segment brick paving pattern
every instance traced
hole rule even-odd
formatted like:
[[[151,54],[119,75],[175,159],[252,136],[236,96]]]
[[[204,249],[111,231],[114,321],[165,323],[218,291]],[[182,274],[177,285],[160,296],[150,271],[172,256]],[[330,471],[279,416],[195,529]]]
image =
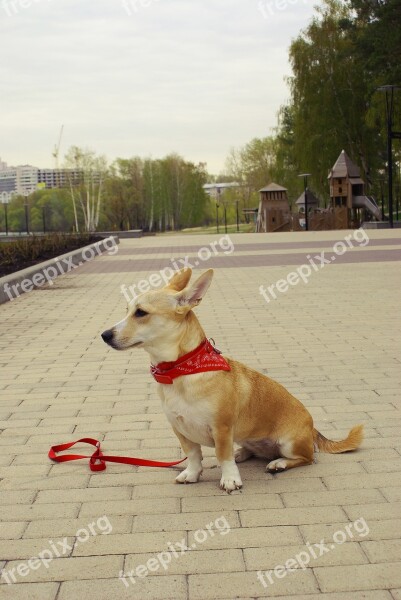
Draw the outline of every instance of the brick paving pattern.
[[[104,255],[56,280],[53,284],[1,306],[0,397],[0,567],[5,575],[0,578],[0,600],[218,599],[223,600],[277,597],[287,600],[401,600],[401,400],[401,338],[400,334],[401,232],[369,231],[370,244],[347,251],[310,277],[267,303],[259,293],[259,285],[269,286],[324,250],[332,257],[334,243],[343,239],[346,232],[322,232],[266,235],[230,235],[236,249],[229,255],[217,246],[218,254],[206,262],[199,259],[198,251],[224,235],[161,236],[122,241],[117,255]],[[177,469],[154,469],[108,464],[107,472],[91,473],[86,461],[53,465],[46,456],[50,445],[87,436],[101,439],[104,452],[171,461],[181,456],[178,443],[162,412],[144,351],[115,352],[103,343],[99,333],[123,317],[126,303],[119,286],[137,283],[186,254],[201,268],[216,267],[214,283],[197,311],[204,328],[226,355],[232,356],[280,381],[308,407],[319,430],[328,437],[341,438],[353,424],[365,423],[366,438],[360,451],[343,455],[316,454],[316,464],[276,475],[264,474],[264,461],[253,459],[240,465],[244,489],[229,496],[218,489],[219,472],[212,450],[206,448],[202,483],[184,486],[173,484]],[[134,570],[181,541],[194,549],[171,559],[170,563],[126,585],[118,575]],[[331,550],[311,558],[307,567],[276,576],[273,569],[324,540]],[[62,550],[48,564],[24,569],[30,560],[51,545]],[[333,537],[363,519],[370,530],[333,545]],[[90,524],[97,524],[104,515],[112,527],[112,532],[81,537]],[[200,543],[198,531],[223,520],[230,528],[208,536]],[[264,588],[256,573],[274,572]],[[18,582],[7,585],[10,572]]]

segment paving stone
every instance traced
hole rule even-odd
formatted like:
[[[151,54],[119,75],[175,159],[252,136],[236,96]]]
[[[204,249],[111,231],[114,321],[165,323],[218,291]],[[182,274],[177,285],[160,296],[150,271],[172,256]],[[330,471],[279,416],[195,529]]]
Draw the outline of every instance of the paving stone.
[[[109,488],[102,488],[101,495],[96,488],[80,488],[64,490],[61,496],[58,489],[50,490],[43,490],[39,492],[36,498],[35,503],[39,504],[43,503],[64,502],[76,502],[89,503],[102,501],[106,503],[110,500],[118,500],[120,501],[129,499],[132,493],[132,489],[128,487],[113,487]]]
[[[101,515],[100,527],[96,525],[99,517],[94,518],[84,517],[76,519],[71,519],[61,518],[57,519],[37,520],[31,521],[24,532],[23,538],[34,538],[58,536],[76,536],[77,532],[83,528],[88,529],[89,523],[94,523],[94,529],[98,532],[106,529],[104,520]],[[132,516],[113,516],[108,517],[108,521],[111,523],[113,535],[121,533],[129,533],[132,529]],[[90,543],[91,538],[85,543],[88,544]],[[103,539],[99,536],[98,540]]]
[[[149,576],[163,576],[167,573],[172,574],[216,573],[221,573],[234,569],[240,571],[244,570],[245,566],[241,550],[237,549],[211,550],[203,551],[203,545],[198,552],[190,551],[184,551],[181,546],[175,546],[173,541],[173,550],[168,557],[162,553],[160,561],[157,554],[142,554],[128,555],[125,562],[124,573],[134,572],[133,578],[139,565],[146,565],[147,561],[156,559],[159,566],[157,570],[155,565],[149,564],[156,570],[153,572],[149,571]]]
[[[378,520],[383,521],[388,519],[401,518],[401,502],[391,502],[393,503],[366,504],[347,506],[346,504],[343,508],[348,517],[353,521],[362,517],[367,521],[372,520]]]
[[[302,543],[302,537],[297,527],[293,526],[256,527],[226,528],[224,519],[218,522],[219,528],[213,527],[205,540],[200,547],[203,550],[209,549],[238,548],[267,548],[285,545]],[[193,544],[198,536],[195,531],[188,531],[188,545]]]
[[[333,491],[335,492],[328,491],[316,493],[310,492],[300,492],[286,493],[282,494],[283,501],[285,506],[290,507],[330,506],[335,505],[369,503],[367,502],[377,503],[381,501],[385,502],[385,499],[379,491],[375,489],[368,489],[366,490],[353,490]]]
[[[386,563],[363,565],[320,567],[315,568],[314,571],[320,587],[323,592],[340,591],[350,592],[354,590],[370,590],[397,587],[401,586],[401,562],[390,562]]]
[[[0,513],[0,520],[4,521],[21,520],[51,519],[56,517],[60,518],[67,517],[75,517],[80,509],[79,503],[64,503],[59,505],[49,504],[37,504],[31,505],[23,504],[10,506],[5,510]]]
[[[240,511],[241,524],[245,527],[251,527],[271,525],[298,525],[318,523],[326,523],[328,518],[328,509],[325,507],[316,507],[314,508],[299,508],[273,509],[268,511],[262,510],[244,510]],[[341,521],[345,515],[344,511],[338,506],[330,507],[329,520]]]
[[[136,579],[134,584],[127,580],[128,588],[122,580],[116,577],[109,579],[85,580],[68,581],[61,584],[60,592],[57,600],[87,600],[92,597],[98,600],[106,600],[123,598],[127,597],[138,600],[143,600],[147,598],[154,600],[187,600],[187,589],[185,576],[171,575],[167,575],[163,577],[144,577],[141,579]]]
[[[32,503],[36,495],[36,491],[25,490],[23,491],[7,491],[6,493],[0,494],[0,505],[4,506],[3,511],[7,512],[6,505],[25,504]]]
[[[213,523],[223,515],[226,519],[230,527],[234,528],[239,526],[239,519],[236,511],[225,511],[224,516],[220,510],[216,512],[207,512],[172,514],[168,515],[168,519],[164,514],[146,515],[135,516],[133,532],[152,531],[166,531],[178,529],[184,529],[188,530],[193,528],[204,529],[208,524]]]
[[[211,511],[219,511],[223,513],[228,510],[235,510],[252,509],[254,508],[261,509],[282,508],[283,504],[278,494],[237,495],[226,495],[228,494],[210,498],[199,497],[187,498],[182,499],[182,512],[196,512],[204,510]]]
[[[341,490],[358,488],[361,489],[365,489],[381,487],[391,487],[399,485],[399,479],[391,473],[377,473],[372,474],[362,474],[357,477],[352,475],[334,476],[330,476],[324,477],[324,482],[327,486],[329,490]]]
[[[28,559],[32,557],[36,557],[43,551],[49,551],[53,556],[57,557],[57,553],[61,556],[66,557],[71,555],[74,542],[74,538],[62,538],[52,537],[51,540],[45,538],[39,539],[28,539],[8,540],[2,550],[2,557],[8,561]]]
[[[368,557],[370,562],[375,563],[401,561],[401,545],[399,539],[397,540],[390,540],[370,541],[362,542],[361,546],[363,550]]]
[[[257,576],[257,572],[232,572],[224,573],[224,580],[221,574],[212,574],[190,575],[188,579],[189,585],[189,597],[193,600],[211,600],[225,598],[229,594],[228,598],[234,598],[241,595],[247,598],[257,598],[277,596],[282,596],[292,592],[295,585],[298,593],[312,594],[319,591],[316,581],[310,569],[288,574],[287,577],[274,581],[273,585],[264,580],[265,588]]]
[[[108,514],[107,515],[123,515],[125,514],[132,515],[159,514],[162,507],[165,515],[169,515],[168,519],[173,518],[173,513],[179,513],[180,507],[178,499],[172,498],[165,498],[161,506],[160,499],[126,500],[116,500],[92,502],[83,504],[79,517]]]
[[[59,589],[59,583],[50,583],[30,584],[18,583],[20,584],[2,585],[0,587],[0,600],[55,600]]]
[[[174,543],[186,539],[186,534],[185,530],[178,531],[170,530],[166,531],[142,532],[137,532],[121,535],[117,533],[113,528],[113,533],[109,535],[90,537],[86,543],[78,545],[74,548],[73,556],[111,555],[115,555],[139,553],[158,552],[167,551],[169,542]],[[113,518],[109,519],[113,524]]]
[[[0,481],[0,490],[8,490],[12,489],[17,490],[34,490],[59,489],[82,488],[86,486],[90,478],[90,474],[84,474],[77,472],[79,470],[75,468],[75,474],[63,473],[53,476],[49,476],[45,478],[25,477],[17,478],[6,478]]]
[[[279,546],[275,548],[248,548],[244,550],[245,563],[248,570],[264,570],[274,569],[278,565],[285,565],[286,561],[290,559],[294,559],[296,564],[291,563],[290,568],[300,568],[308,562],[308,567],[357,564],[364,564],[369,562],[365,555],[358,544],[345,543],[340,545],[330,544],[325,544],[319,547],[320,540],[317,544],[303,545]]]
[[[28,573],[22,578],[18,571],[14,571],[17,581],[34,582],[57,581],[66,581],[70,580],[75,581],[79,576],[84,579],[95,580],[101,577],[109,578],[118,576],[119,571],[123,568],[123,556],[109,556],[103,556],[77,557],[71,556],[67,558],[55,558],[49,563],[47,569],[43,564],[38,568],[34,569],[30,568]],[[22,561],[8,561],[6,568],[7,573],[18,568]]]
[[[363,526],[363,521],[358,521],[358,531],[356,531],[352,521],[348,520],[344,523],[340,523],[313,525],[301,525],[299,529],[305,541],[313,542],[317,542],[323,539],[327,540],[332,538],[337,531],[346,531],[346,526],[350,527],[349,531],[353,533],[353,538],[347,531],[347,541],[353,541],[391,539],[399,539],[401,536],[401,520],[397,519],[388,519],[380,521],[369,519],[367,522],[367,527]],[[360,516],[358,519],[365,518]]]
[[[389,591],[385,590],[376,590],[372,592],[366,591],[357,592],[359,591],[353,591],[351,597],[349,593],[346,593],[341,592],[337,593],[301,594],[295,594],[280,596],[280,600],[392,600],[392,598]]]
[[[17,539],[21,537],[28,524],[27,522],[20,522],[15,521],[11,522],[0,522],[0,539]]]

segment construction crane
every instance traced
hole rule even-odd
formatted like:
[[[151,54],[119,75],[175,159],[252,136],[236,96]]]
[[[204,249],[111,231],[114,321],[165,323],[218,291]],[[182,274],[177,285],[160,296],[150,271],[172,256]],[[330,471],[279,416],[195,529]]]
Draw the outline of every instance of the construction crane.
[[[62,136],[63,130],[64,125],[62,125],[60,131],[58,142],[58,144],[54,146],[54,150],[53,150],[52,154],[55,160],[55,168],[58,169],[59,169],[59,161],[58,159],[59,155],[59,151],[61,143]]]

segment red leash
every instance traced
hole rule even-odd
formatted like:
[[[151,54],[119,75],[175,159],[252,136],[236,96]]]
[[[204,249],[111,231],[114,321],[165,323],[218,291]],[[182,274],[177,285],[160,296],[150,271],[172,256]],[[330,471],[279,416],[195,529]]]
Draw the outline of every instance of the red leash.
[[[106,469],[106,462],[110,462],[134,465],[156,467],[171,467],[181,463],[187,459],[170,462],[163,462],[131,457],[105,456],[101,451],[99,441],[91,438],[83,438],[76,441],[53,446],[50,449],[48,455],[51,460],[58,462],[65,462],[77,460],[85,458],[89,458],[89,464],[91,471],[101,471]],[[57,455],[57,453],[68,449],[78,443],[87,443],[97,448],[91,456],[72,454]]]

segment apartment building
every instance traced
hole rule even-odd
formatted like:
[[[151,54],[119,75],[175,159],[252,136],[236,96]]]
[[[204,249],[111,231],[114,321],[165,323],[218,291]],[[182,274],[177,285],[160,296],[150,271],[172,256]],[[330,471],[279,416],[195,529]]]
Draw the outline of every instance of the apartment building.
[[[65,188],[78,185],[83,179],[83,171],[78,169],[40,169],[31,165],[22,165],[15,167],[11,167],[5,162],[0,159],[0,201],[5,202],[9,202],[14,195],[22,195],[26,196],[39,189]]]

